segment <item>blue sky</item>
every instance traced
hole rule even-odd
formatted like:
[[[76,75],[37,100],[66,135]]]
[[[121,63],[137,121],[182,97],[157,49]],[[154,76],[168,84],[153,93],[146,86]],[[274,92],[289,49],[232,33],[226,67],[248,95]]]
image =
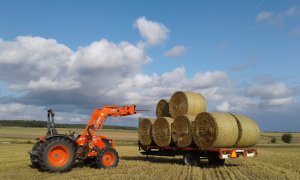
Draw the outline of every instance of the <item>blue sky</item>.
[[[43,111],[49,107],[57,108],[61,113],[61,122],[84,122],[91,112],[92,108],[109,103],[135,103],[154,112],[155,104],[159,99],[169,97],[177,90],[190,90],[202,93],[207,97],[210,111],[226,111],[245,114],[255,118],[263,130],[286,131],[300,131],[300,125],[297,110],[300,110],[299,104],[300,30],[300,3],[296,1],[279,1],[213,1],[209,2],[193,1],[36,1],[0,1],[0,75],[0,119],[13,119],[17,118],[30,119],[43,119]],[[107,121],[111,124],[136,126],[137,122],[133,120],[124,121],[117,119]],[[124,51],[129,47],[133,51]],[[62,89],[61,85],[69,86]],[[44,97],[50,94],[54,97]],[[110,64],[117,64],[113,68]]]

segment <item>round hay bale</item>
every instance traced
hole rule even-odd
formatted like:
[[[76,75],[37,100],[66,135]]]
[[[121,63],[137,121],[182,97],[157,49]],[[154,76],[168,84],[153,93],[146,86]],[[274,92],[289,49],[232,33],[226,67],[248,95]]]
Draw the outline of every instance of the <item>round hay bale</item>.
[[[260,135],[260,131],[259,127],[256,122],[252,119],[246,116],[241,115],[237,114],[231,114],[236,118],[239,131],[238,139],[236,143],[236,147],[250,147],[254,145],[258,142]]]
[[[191,145],[193,140],[192,135],[191,122],[195,120],[196,116],[190,115],[187,115],[183,116],[177,116],[174,120],[173,124],[172,125],[172,139],[175,144],[179,147],[184,148],[182,147],[187,147]]]
[[[169,112],[169,104],[170,100],[168,99],[162,99],[157,103],[156,110],[156,116],[159,117],[169,117],[171,116]]]
[[[160,117],[155,120],[155,121],[152,128],[152,136],[154,140],[154,141],[158,146],[162,147],[170,145],[172,141],[171,134],[171,123],[173,123],[174,119],[169,117]]]
[[[194,121],[192,130],[193,132],[193,139],[196,145],[202,149],[209,148],[210,148],[233,147],[236,143],[238,138],[238,126],[235,118],[231,115],[227,113],[218,112],[206,113],[208,112],[205,112],[198,114],[195,120]]]
[[[154,118],[139,118],[138,134],[139,142],[143,145],[148,145],[152,144],[153,140],[152,135],[152,126],[155,120]]]
[[[174,118],[181,115],[196,115],[202,112],[205,112],[206,110],[206,101],[204,96],[199,93],[189,92],[185,92],[179,91],[175,93],[174,93],[171,98],[170,100],[169,109],[171,116],[172,117]]]

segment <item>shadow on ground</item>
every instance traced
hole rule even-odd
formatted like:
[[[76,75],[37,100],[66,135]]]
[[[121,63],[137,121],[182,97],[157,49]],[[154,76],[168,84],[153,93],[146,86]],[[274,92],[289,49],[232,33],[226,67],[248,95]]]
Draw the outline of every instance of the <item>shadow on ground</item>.
[[[124,156],[119,159],[133,161],[143,161],[156,163],[160,163],[173,164],[184,165],[183,159],[174,158],[158,157],[148,156],[150,157],[142,156]],[[199,167],[204,168],[214,168],[218,166],[210,165],[208,164],[208,160],[206,159],[201,159]],[[231,167],[240,166],[237,164],[230,163],[230,164],[225,162],[225,165],[223,165],[227,167]]]

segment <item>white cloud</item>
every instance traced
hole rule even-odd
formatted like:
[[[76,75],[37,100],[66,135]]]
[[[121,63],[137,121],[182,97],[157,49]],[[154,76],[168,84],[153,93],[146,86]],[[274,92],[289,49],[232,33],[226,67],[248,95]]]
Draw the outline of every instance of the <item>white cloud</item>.
[[[291,7],[285,12],[286,16],[295,16],[299,14],[300,14],[300,7],[296,6],[293,6]]]
[[[24,105],[23,105],[19,103],[11,103],[7,104],[0,104],[0,114],[3,113],[7,114],[11,113],[15,113],[22,112],[24,108]]]
[[[258,96],[264,98],[276,98],[287,97],[291,96],[292,92],[286,85],[287,84],[281,83],[277,83],[275,84],[264,84],[256,85],[248,89],[248,93],[249,95]]]
[[[12,89],[17,90],[23,90],[31,87],[37,84],[41,77],[47,77],[48,81],[56,82],[56,87],[64,87],[64,82],[71,78],[67,71],[68,71],[67,63],[73,53],[69,48],[61,44],[57,43],[57,41],[53,39],[46,39],[39,37],[21,36],[17,37],[15,41],[6,41],[0,40],[0,67],[2,67],[0,72],[1,80],[7,82]],[[60,79],[60,84],[54,79]],[[41,85],[41,81],[38,83]]]
[[[269,20],[269,19],[273,18],[274,14],[272,12],[264,11],[262,12],[260,12],[256,17],[256,21],[259,22]]]
[[[256,17],[256,21],[259,22],[265,23],[271,25],[279,25],[281,24],[283,19],[282,15],[275,14],[272,12],[266,11],[262,11],[264,12],[260,12]]]
[[[236,107],[232,107],[229,103],[228,101],[225,101],[223,102],[219,105],[216,107],[216,110],[225,112],[229,112],[237,110],[242,110],[240,108]]]
[[[150,59],[145,55],[144,50],[136,46],[124,41],[118,44],[113,43],[103,38],[102,40],[94,42],[90,45],[86,47],[79,48],[72,58],[72,63],[74,63],[70,65],[75,65],[77,69],[88,69],[90,70],[102,68],[117,68],[123,66],[127,67],[128,66],[133,66],[140,65],[144,63],[147,63]]]
[[[175,91],[184,90],[199,92],[205,95],[211,110],[234,111],[242,111],[250,107],[269,106],[283,106],[292,102],[292,92],[286,85],[282,83],[262,85],[260,84],[249,87],[245,90],[232,83],[232,81],[228,74],[222,71],[213,71],[199,72],[190,77],[187,77],[185,67],[179,67],[160,75],[156,74],[143,74],[141,70],[144,64],[148,63],[150,59],[146,54],[145,50],[138,45],[134,45],[124,41],[117,44],[104,39],[96,41],[85,47],[80,48],[74,52],[67,47],[58,43],[54,40],[50,40],[39,37],[24,37],[18,38],[14,41],[1,41],[2,51],[14,56],[6,56],[0,53],[0,67],[5,70],[5,76],[11,77],[0,79],[9,85],[12,91],[25,92],[22,96],[7,100],[18,104],[12,105],[5,109],[3,104],[2,106],[0,117],[12,116],[9,112],[22,107],[24,111],[29,111],[33,113],[31,116],[28,112],[22,115],[20,111],[13,116],[20,117],[34,118],[39,117],[41,113],[36,114],[35,111],[43,111],[49,106],[60,110],[61,117],[65,117],[69,116],[74,117],[73,122],[79,122],[78,117],[81,117],[82,113],[90,113],[92,109],[103,105],[116,104],[136,104],[141,107],[151,110],[150,115],[154,113],[156,103],[158,99],[170,97]],[[7,71],[11,66],[14,67],[15,71]],[[76,112],[77,116],[72,116],[71,112]],[[48,67],[50,71],[46,71],[44,67]],[[68,118],[61,118],[62,122]],[[25,69],[26,65],[29,69]],[[26,77],[26,73],[30,75]]]
[[[179,46],[175,46],[171,49],[169,51],[165,52],[164,56],[167,57],[176,57],[181,55],[185,53],[186,52],[186,48],[184,46],[180,45]]]
[[[277,26],[277,25],[281,25],[285,19],[297,16],[299,13],[300,15],[300,8],[297,6],[293,6],[291,7],[285,11],[279,12],[277,13],[269,11],[263,11],[259,13],[258,14],[256,17],[256,21],[259,22]]]
[[[166,40],[167,40],[170,30],[162,24],[160,23],[148,20],[147,20],[144,16],[137,19],[134,25],[139,31],[139,32],[144,39],[145,39],[147,44],[150,45],[156,45],[160,44]]]
[[[163,73],[162,75],[153,74],[151,75],[147,75],[139,73],[132,77],[129,77],[120,84],[107,93],[111,97],[117,97],[121,95],[120,99],[124,102],[129,103],[139,104],[143,106],[146,106],[154,110],[156,104],[158,99],[169,97],[176,91],[181,90],[188,90],[193,91],[202,92],[206,89],[213,88],[218,86],[224,81],[228,81],[226,73],[219,71],[200,73],[197,74],[193,77],[187,79],[185,67],[180,67],[175,69],[172,71]],[[214,96],[214,91],[207,91],[211,92],[210,96]],[[215,95],[216,98],[219,95]]]
[[[293,99],[292,97],[286,97],[284,98],[279,98],[271,99],[267,101],[267,104],[273,106],[278,106],[287,105],[292,103]]]
[[[19,37],[14,41],[0,41],[0,56],[1,80],[9,85],[11,92],[19,91],[22,95],[7,97],[0,96],[6,100],[0,103],[0,119],[23,119],[45,119],[45,109],[52,107],[54,111],[59,110],[60,122],[86,122],[94,108],[109,105],[137,104],[139,108],[151,110],[148,115],[153,116],[155,112],[155,107],[158,100],[162,98],[169,98],[175,91],[184,90],[199,92],[206,96],[210,112],[214,110],[239,112],[252,108],[285,107],[294,102],[292,90],[285,83],[259,84],[248,86],[240,86],[238,83],[234,84],[228,73],[221,71],[212,71],[198,72],[191,76],[187,76],[185,67],[177,67],[170,71],[159,74],[142,74],[142,68],[150,59],[143,48],[125,41],[118,43],[114,43],[104,39],[92,43],[73,52],[66,46],[58,43],[54,40],[37,37]]]
[[[28,89],[37,90],[67,90],[76,89],[81,87],[81,83],[78,81],[77,81],[70,79],[66,79],[63,81],[56,81],[49,79],[46,77],[42,77],[37,81],[30,81],[28,85]]]
[[[208,71],[204,73],[196,73],[194,77],[190,80],[192,81],[185,82],[187,83],[185,85],[188,87],[203,88],[207,88],[216,86],[222,84],[222,82],[226,82],[229,80],[228,75],[224,72],[220,71],[216,71],[210,72],[212,71]]]
[[[293,103],[293,101],[292,90],[285,85],[287,84],[281,83],[276,83],[272,84],[265,84],[255,85],[249,88],[247,91],[248,96],[259,98],[260,101],[257,103],[261,106],[283,106],[288,105]]]

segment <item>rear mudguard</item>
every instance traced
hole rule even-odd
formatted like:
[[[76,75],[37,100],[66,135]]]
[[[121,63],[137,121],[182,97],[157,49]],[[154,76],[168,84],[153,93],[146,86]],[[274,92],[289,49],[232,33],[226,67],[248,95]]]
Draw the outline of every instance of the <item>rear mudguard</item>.
[[[43,137],[40,137],[39,140],[41,141],[45,141],[52,138],[57,137],[62,137],[68,139],[75,144],[76,144],[75,140],[76,139],[68,135],[64,134],[57,134],[55,135],[47,135]]]

